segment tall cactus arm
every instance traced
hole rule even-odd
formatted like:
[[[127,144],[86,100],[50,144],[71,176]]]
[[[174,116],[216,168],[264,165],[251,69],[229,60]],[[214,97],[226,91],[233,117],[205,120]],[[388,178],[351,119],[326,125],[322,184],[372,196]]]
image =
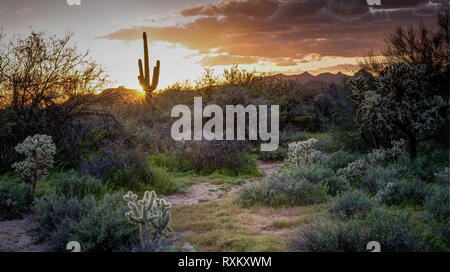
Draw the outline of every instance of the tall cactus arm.
[[[149,58],[148,49],[147,36],[145,32],[143,34],[144,60],[144,67],[143,67],[141,58],[138,61],[139,73],[138,80],[141,86],[145,92],[148,98],[154,90],[156,90],[159,81],[160,63],[159,59],[153,69],[153,75],[151,83],[150,81],[150,77]]]

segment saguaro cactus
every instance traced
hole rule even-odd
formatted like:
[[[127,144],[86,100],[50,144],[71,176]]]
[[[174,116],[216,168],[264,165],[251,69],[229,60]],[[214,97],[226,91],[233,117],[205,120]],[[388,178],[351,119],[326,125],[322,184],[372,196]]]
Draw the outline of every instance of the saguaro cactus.
[[[138,61],[139,70],[139,74],[138,78],[139,82],[146,94],[146,99],[149,99],[151,96],[151,94],[157,87],[159,79],[160,66],[160,62],[158,59],[156,65],[153,69],[153,77],[151,83],[150,81],[149,60],[148,51],[147,36],[145,32],[143,32],[143,36],[144,58],[144,70],[142,66],[142,61],[140,58]]]

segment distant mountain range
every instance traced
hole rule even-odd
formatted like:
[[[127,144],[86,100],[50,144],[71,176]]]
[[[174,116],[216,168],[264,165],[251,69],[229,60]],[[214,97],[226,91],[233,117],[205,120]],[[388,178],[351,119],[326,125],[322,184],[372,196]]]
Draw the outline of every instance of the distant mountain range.
[[[304,84],[310,85],[312,83],[320,84],[321,83],[325,83],[324,85],[330,84],[333,83],[337,85],[341,85],[347,80],[351,77],[340,72],[336,73],[338,74],[333,74],[328,72],[319,74],[315,76],[309,73],[310,72],[305,72],[300,74],[294,75],[277,74],[272,76],[280,79],[289,80],[293,80],[298,81]]]

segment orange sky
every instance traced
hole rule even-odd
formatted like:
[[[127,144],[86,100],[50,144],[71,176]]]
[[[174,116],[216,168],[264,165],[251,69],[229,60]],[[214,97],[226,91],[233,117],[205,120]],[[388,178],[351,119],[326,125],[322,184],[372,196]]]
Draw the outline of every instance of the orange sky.
[[[81,6],[68,6],[65,0],[22,0],[8,1],[0,0],[0,26],[8,36],[26,35],[30,27],[34,30],[44,30],[51,34],[63,35],[68,30],[75,32],[75,40],[81,49],[90,49],[93,58],[102,64],[111,76],[112,86],[125,85],[126,87],[139,89],[137,60],[143,56],[141,34],[145,30],[150,38],[150,54],[152,66],[158,58],[161,62],[160,89],[184,79],[194,80],[202,75],[205,67],[210,67],[219,72],[237,62],[243,68],[267,72],[292,74],[308,71],[314,74],[322,72],[353,72],[358,58],[369,50],[379,51],[383,46],[383,38],[385,34],[400,25],[416,24],[420,21],[430,26],[436,18],[436,8],[447,0],[424,1],[420,0],[381,0],[381,6],[369,7],[366,0],[231,0],[213,1],[167,0],[163,1],[141,0],[116,1],[110,0],[81,0]]]

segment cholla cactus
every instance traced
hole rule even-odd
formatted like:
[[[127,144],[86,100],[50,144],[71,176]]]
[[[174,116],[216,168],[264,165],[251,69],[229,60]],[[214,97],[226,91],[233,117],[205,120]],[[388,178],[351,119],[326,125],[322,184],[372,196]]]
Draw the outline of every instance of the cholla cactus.
[[[379,166],[386,162],[388,160],[390,160],[395,161],[399,156],[403,155],[408,157],[410,155],[406,152],[405,147],[405,143],[404,139],[402,139],[398,141],[392,141],[392,147],[388,149],[373,149],[372,152],[368,154],[368,160],[370,164]]]
[[[154,239],[162,235],[166,235],[166,231],[172,231],[172,229],[168,226],[171,218],[170,213],[170,208],[171,204],[167,202],[163,199],[159,199],[154,191],[145,191],[143,199],[139,200],[136,194],[134,194],[130,191],[123,197],[130,209],[125,215],[130,222],[139,224],[140,230],[140,240],[142,248],[148,248],[150,245],[150,236]]]
[[[322,158],[322,153],[314,149],[318,141],[317,139],[311,138],[309,140],[290,143],[288,146],[288,157],[287,161],[295,163],[298,168],[303,164],[304,165],[311,163],[321,162]]]
[[[21,143],[14,148],[17,152],[26,156],[26,159],[22,161],[14,163],[12,166],[16,171],[21,174],[21,179],[24,183],[31,184],[32,188],[30,197],[33,201],[37,183],[38,181],[44,179],[47,175],[47,170],[53,166],[53,156],[56,152],[56,147],[53,142],[51,136],[37,134],[33,136],[29,136]]]
[[[441,95],[435,95],[432,89],[429,78],[427,68],[421,65],[411,66],[404,63],[396,63],[386,67],[375,80],[372,88],[364,83],[362,78],[355,78],[349,81],[349,85],[353,93],[352,97],[358,105],[357,118],[357,122],[361,128],[365,128],[374,131],[384,131],[392,135],[404,134],[409,142],[410,152],[410,156],[413,160],[417,154],[417,143],[430,135],[438,129],[444,120],[444,116],[442,116],[441,109],[448,106],[448,102]]]
[[[373,152],[368,154],[368,160],[370,164],[375,165],[382,165],[385,161],[387,156],[387,152],[383,149],[374,149],[371,151]]]
[[[338,175],[342,176],[348,180],[352,180],[363,175],[364,172],[367,167],[367,163],[364,159],[360,159],[358,160],[348,164],[345,168],[339,169],[337,173]]]

